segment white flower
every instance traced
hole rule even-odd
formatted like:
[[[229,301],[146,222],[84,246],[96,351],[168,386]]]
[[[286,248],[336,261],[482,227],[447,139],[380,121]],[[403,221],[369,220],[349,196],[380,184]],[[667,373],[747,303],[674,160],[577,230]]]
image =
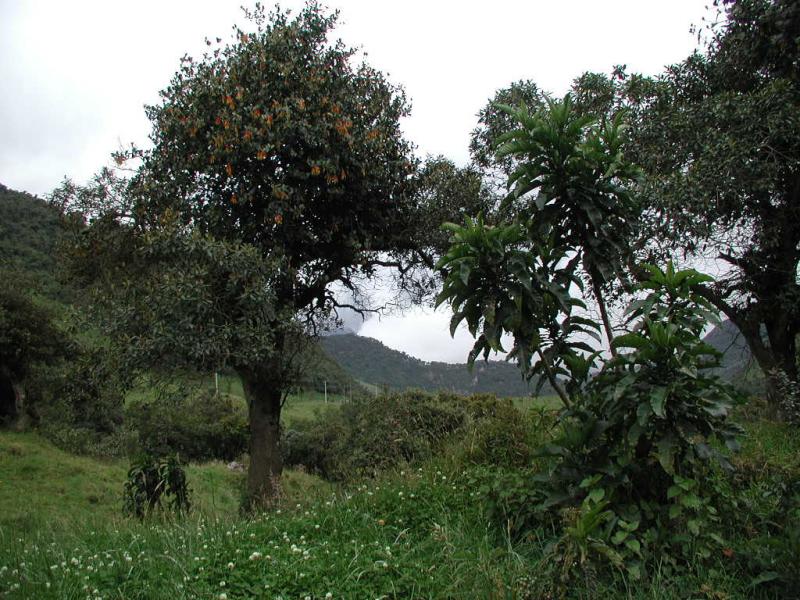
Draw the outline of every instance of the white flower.
[[[229,562],[227,565],[228,569],[234,569],[235,565],[233,562]]]
[[[331,592],[327,592],[329,593],[326,593],[325,598],[326,600],[330,600],[334,597],[333,596]]]
[[[218,597],[219,599],[220,600],[228,600],[228,598],[227,594],[223,592],[224,593],[220,593]]]
[[[259,552],[255,551],[250,555],[249,560],[253,561],[256,560],[260,559],[262,556],[263,555]]]

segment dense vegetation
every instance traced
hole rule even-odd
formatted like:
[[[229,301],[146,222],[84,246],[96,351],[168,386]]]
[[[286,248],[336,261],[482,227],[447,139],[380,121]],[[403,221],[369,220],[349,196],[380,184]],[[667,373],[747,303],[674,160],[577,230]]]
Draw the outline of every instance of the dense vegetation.
[[[16,289],[33,289],[51,298],[60,298],[63,294],[57,276],[55,252],[61,226],[58,211],[44,200],[25,193],[12,190],[0,183],[0,261],[3,277],[17,282]]]
[[[0,291],[0,389],[4,419],[39,432],[0,432],[0,491],[7,506],[0,516],[0,594],[11,597],[100,598],[566,597],[792,598],[800,587],[800,386],[797,381],[797,96],[800,8],[782,0],[725,0],[699,51],[659,76],[583,74],[564,97],[554,97],[527,81],[499,91],[480,115],[472,140],[473,164],[461,168],[441,156],[417,163],[398,125],[408,109],[402,90],[330,37],[337,19],[312,1],[299,13],[248,11],[253,31],[234,30],[234,39],[196,59],[186,57],[158,104],[149,108],[152,147],[117,153],[117,164],[132,163],[129,178],[107,168],[85,187],[66,181],[51,197],[62,219],[37,200],[2,188],[4,270],[24,285]],[[336,309],[370,310],[361,284],[377,276],[396,278],[400,303],[431,297],[452,309],[451,332],[464,322],[473,336],[471,384],[457,384],[453,368],[421,364],[364,339],[368,363],[341,348],[352,336],[331,336],[316,346],[317,334],[336,326]],[[768,385],[760,397],[752,375],[722,360],[733,327],[718,320],[720,311],[740,330]],[[518,383],[526,399],[458,395],[450,390],[477,391],[500,375]],[[680,254],[695,260],[707,251],[731,267],[719,280],[675,264]],[[362,382],[448,391],[363,392]],[[512,366],[478,362],[496,351],[507,351]],[[66,509],[94,514],[61,524]],[[346,394],[319,396],[327,381]],[[529,387],[554,394],[531,399]],[[64,263],[55,269],[53,239]],[[54,271],[66,276],[57,290]]]

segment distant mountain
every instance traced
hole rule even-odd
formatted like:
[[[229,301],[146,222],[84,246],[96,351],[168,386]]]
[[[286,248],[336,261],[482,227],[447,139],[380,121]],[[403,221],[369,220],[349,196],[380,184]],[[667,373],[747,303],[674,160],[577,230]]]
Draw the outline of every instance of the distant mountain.
[[[763,384],[763,375],[753,357],[745,338],[738,329],[730,320],[726,319],[716,326],[704,337],[704,341],[723,354],[721,367],[716,370],[719,377],[724,380],[752,392],[758,391]]]
[[[355,378],[366,383],[397,390],[417,388],[429,391],[448,390],[464,394],[481,393],[493,393],[505,397],[529,396],[533,388],[521,378],[519,369],[512,363],[476,361],[473,372],[468,371],[466,364],[451,364],[440,362],[426,362],[389,348],[375,339],[349,334],[321,337],[320,344],[327,353]],[[548,394],[549,390],[545,389],[541,393]]]

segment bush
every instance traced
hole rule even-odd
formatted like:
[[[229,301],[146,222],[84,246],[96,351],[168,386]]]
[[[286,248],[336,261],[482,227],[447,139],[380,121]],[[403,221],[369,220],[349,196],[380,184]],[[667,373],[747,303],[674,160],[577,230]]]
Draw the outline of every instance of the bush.
[[[143,455],[133,461],[127,475],[124,488],[123,513],[143,519],[153,513],[156,509],[165,510],[161,498],[168,497],[167,509],[177,514],[184,514],[190,510],[189,493],[185,472],[176,457],[156,457],[149,455]]]
[[[140,450],[154,456],[164,456],[176,454],[186,461],[233,460],[247,450],[249,438],[248,420],[245,407],[235,399],[223,394],[217,395],[213,390],[193,391],[183,386],[172,386],[159,390],[158,396],[154,400],[133,402],[126,408],[126,417],[129,427],[138,432],[138,445]]]
[[[44,436],[64,450],[77,454],[85,454],[107,457],[116,457],[125,454],[130,447],[131,433],[123,427],[123,409],[125,384],[114,362],[101,348],[76,348],[76,354],[66,361],[50,366],[40,366],[35,369],[27,388],[29,395],[28,411]]]
[[[670,266],[665,272],[651,267],[652,279],[641,287],[650,293],[629,307],[632,332],[615,338],[614,346],[629,349],[606,362],[602,370],[581,387],[572,407],[561,414],[560,436],[537,453],[551,461],[548,471],[533,478],[529,486],[514,484],[515,492],[535,501],[535,509],[523,512],[532,522],[518,523],[523,529],[556,523],[561,536],[549,547],[550,563],[565,586],[581,573],[609,565],[626,570],[628,577],[639,579],[648,564],[659,564],[664,573],[718,556],[724,547],[721,511],[730,508],[731,497],[726,497],[715,476],[718,468],[732,469],[722,449],[738,450],[737,435],[742,431],[727,419],[736,394],[709,371],[718,364],[718,353],[700,340],[705,326],[713,316],[710,305],[693,290],[708,279],[693,271],[675,272]],[[495,487],[488,496],[503,499],[504,490]],[[519,501],[505,499],[512,508]]]
[[[456,400],[465,408],[468,421],[461,444],[462,459],[469,464],[483,464],[506,467],[530,467],[533,445],[531,441],[532,429],[530,419],[513,405],[511,399],[499,399],[492,395],[482,394]]]
[[[800,427],[800,384],[794,382],[787,376],[785,372],[779,369],[775,369],[770,372],[770,376],[777,381],[778,394],[780,395],[779,407],[784,419],[793,426]]]
[[[449,449],[458,459],[470,464],[516,467],[530,465],[534,444],[531,438],[534,428],[531,420],[514,407],[512,401],[485,394],[465,397],[450,393],[431,394],[419,391],[406,392],[367,399],[343,405],[340,411],[326,413],[323,417],[297,422],[282,437],[282,450],[286,466],[300,466],[329,480],[344,481],[363,476],[373,476],[404,463],[415,463],[431,457],[448,442],[455,441],[455,446]],[[540,425],[551,416],[539,417]]]
[[[49,420],[40,425],[40,432],[56,446],[72,454],[109,458],[117,458],[131,455],[137,450],[138,438],[137,433],[123,426],[110,433],[99,432],[90,428],[75,426],[68,423],[59,424]]]
[[[285,464],[289,466],[301,466],[330,480],[343,481],[365,476],[371,477],[400,464],[416,462],[430,457],[438,446],[452,433],[463,428],[466,418],[464,407],[437,400],[435,396],[418,391],[405,392],[344,404],[338,414],[326,414],[325,418],[296,423],[293,429],[286,432],[282,442]]]

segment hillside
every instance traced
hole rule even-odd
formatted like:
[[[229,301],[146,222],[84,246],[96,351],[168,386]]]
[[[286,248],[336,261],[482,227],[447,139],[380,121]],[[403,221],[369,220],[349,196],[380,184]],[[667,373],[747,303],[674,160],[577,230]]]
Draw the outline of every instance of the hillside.
[[[13,271],[16,277],[24,277],[23,287],[33,288],[51,298],[64,299],[64,290],[56,279],[57,267],[54,256],[60,229],[58,212],[43,200],[27,193],[12,190],[0,183],[0,264],[2,268]]]
[[[746,341],[738,329],[731,321],[726,319],[716,326],[704,337],[704,341],[723,354],[722,364],[716,373],[724,380],[734,384],[750,392],[762,391],[763,376],[751,353]]]
[[[464,394],[481,393],[494,393],[500,396],[511,397],[531,395],[532,387],[522,380],[519,370],[514,364],[493,361],[489,362],[477,361],[471,373],[465,364],[451,364],[440,362],[426,362],[389,348],[377,340],[350,334],[323,337],[320,342],[325,351],[356,379],[380,386],[386,386],[392,389],[418,388],[429,391],[448,390]]]
[[[525,396],[531,394],[531,387],[522,380],[516,366],[510,363],[493,361],[489,362],[477,361],[471,374],[465,364],[451,364],[439,362],[426,362],[387,347],[379,341],[349,333],[343,333],[322,338],[319,345],[354,378],[372,384],[397,389],[415,387],[430,391],[449,390],[467,394],[484,392],[495,393],[499,396]],[[760,387],[761,375],[745,341],[734,324],[725,320],[709,332],[704,339],[713,347],[723,353],[722,367],[718,371],[718,375],[723,379],[752,391]]]

